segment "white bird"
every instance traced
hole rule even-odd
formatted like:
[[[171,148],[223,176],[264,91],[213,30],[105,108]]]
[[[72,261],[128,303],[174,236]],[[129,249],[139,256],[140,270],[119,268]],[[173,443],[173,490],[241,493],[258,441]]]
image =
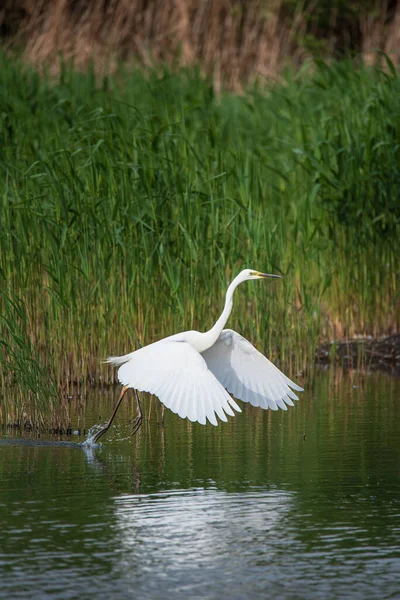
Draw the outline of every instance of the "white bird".
[[[170,336],[123,356],[107,358],[106,362],[113,365],[121,365],[118,371],[118,378],[123,387],[117,404],[108,422],[94,437],[95,443],[109,429],[126,391],[134,387],[138,405],[138,417],[134,420],[132,435],[138,431],[143,419],[140,403],[136,390],[148,392],[157,396],[166,407],[183,418],[205,425],[207,419],[213,426],[218,424],[217,415],[221,421],[227,421],[227,415],[235,416],[234,410],[241,412],[240,408],[228,392],[237,398],[256,407],[287,410],[298,398],[292,390],[304,390],[286,376],[241,335],[230,329],[223,329],[231,313],[233,294],[238,285],[247,280],[281,276],[262,273],[251,269],[245,269],[232,281],[227,290],[223,312],[213,327],[208,332],[188,331]]]

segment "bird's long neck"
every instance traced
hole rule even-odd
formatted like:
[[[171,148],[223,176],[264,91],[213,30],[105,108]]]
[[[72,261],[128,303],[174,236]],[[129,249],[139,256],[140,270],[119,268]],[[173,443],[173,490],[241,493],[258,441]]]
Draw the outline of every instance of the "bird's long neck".
[[[229,286],[227,290],[224,308],[220,316],[213,327],[208,331],[203,334],[205,342],[207,345],[206,349],[212,346],[216,342],[226,323],[230,315],[232,309],[233,303],[232,299],[234,291],[240,282],[235,278]]]

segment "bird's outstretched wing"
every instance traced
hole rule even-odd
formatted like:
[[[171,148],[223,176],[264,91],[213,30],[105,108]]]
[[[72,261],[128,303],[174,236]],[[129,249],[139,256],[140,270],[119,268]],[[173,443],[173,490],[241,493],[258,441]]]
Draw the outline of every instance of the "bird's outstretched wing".
[[[223,421],[227,421],[226,415],[234,416],[233,408],[241,413],[240,408],[210,371],[203,357],[189,343],[177,341],[161,340],[123,357],[129,360],[118,369],[118,378],[122,385],[132,387],[140,391],[146,391],[156,395],[165,406],[182,417],[206,425],[206,418],[214,425],[218,424],[216,415]],[[109,362],[118,364],[118,357],[109,359]]]
[[[209,369],[226,389],[237,398],[250,403],[254,406],[274,410],[282,409],[287,410],[287,405],[293,406],[292,400],[299,400],[292,390],[303,391],[303,389],[288,378],[264,356],[247,340],[233,330],[227,329],[222,331],[217,341],[212,347],[202,353]]]

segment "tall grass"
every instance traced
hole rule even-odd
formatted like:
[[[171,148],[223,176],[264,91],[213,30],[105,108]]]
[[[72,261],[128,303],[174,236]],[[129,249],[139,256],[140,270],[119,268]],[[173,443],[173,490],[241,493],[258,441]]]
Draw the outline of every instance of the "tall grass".
[[[237,292],[230,323],[293,373],[311,364],[317,340],[360,334],[380,335],[398,329],[396,299],[398,291],[400,148],[399,78],[393,69],[389,74],[362,68],[356,71],[350,63],[317,64],[312,74],[286,75],[284,83],[265,90],[254,88],[242,96],[226,94],[216,98],[211,82],[203,79],[196,70],[158,73],[120,70],[117,77],[98,80],[92,71],[83,75],[64,65],[57,82],[4,58],[0,91],[0,276],[3,293],[2,312],[11,320],[15,308],[3,298],[21,298],[30,317],[25,324],[27,337],[37,350],[41,369],[51,364],[60,390],[66,391],[74,383],[111,381],[113,374],[97,360],[108,354],[121,354],[178,330],[210,328],[222,307],[226,284],[243,266],[284,274],[283,281],[243,285]],[[2,339],[10,345],[10,331]]]
[[[63,423],[68,416],[68,410],[62,411],[67,407],[58,393],[51,354],[44,363],[39,354],[38,349],[30,338],[31,325],[29,316],[23,299],[17,297],[11,298],[4,294],[2,298],[2,305],[4,309],[0,322],[0,341],[3,351],[0,360],[2,388],[10,383],[18,397],[19,402],[14,398],[11,403],[8,396],[1,405],[1,422],[18,426],[22,424],[27,428],[38,428],[45,423],[45,414],[47,422],[51,422],[54,429],[62,429],[60,417]]]

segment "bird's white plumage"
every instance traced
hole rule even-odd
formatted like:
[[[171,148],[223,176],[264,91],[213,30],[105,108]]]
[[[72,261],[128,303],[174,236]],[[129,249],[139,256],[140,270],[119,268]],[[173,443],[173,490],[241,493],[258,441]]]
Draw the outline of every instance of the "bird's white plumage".
[[[182,417],[205,425],[207,420],[214,425],[218,425],[217,416],[223,421],[227,421],[227,415],[234,416],[233,408],[240,413],[240,408],[226,390],[236,397],[257,407],[287,410],[287,405],[293,406],[293,401],[298,399],[292,390],[302,391],[302,388],[289,379],[243,337],[230,329],[223,330],[232,309],[233,294],[238,285],[249,280],[280,276],[263,273],[245,268],[230,284],[227,291],[223,311],[213,327],[206,332],[188,331],[171,336],[123,356],[109,357],[106,362],[119,366],[118,377],[124,387],[113,413],[105,426],[93,437],[96,442],[109,428],[127,388],[150,392],[158,397],[165,406]],[[135,434],[142,420],[139,398],[138,400],[139,422],[134,427]]]
[[[202,354],[210,370],[222,385],[237,398],[258,407],[275,410],[281,409],[288,410],[286,405],[293,406],[293,400],[299,399],[290,388],[299,391],[303,391],[301,387],[296,384],[287,377],[264,356],[247,340],[239,334],[229,329],[222,331],[216,342]]]
[[[122,385],[131,387],[141,391],[146,391],[156,395],[167,408],[184,418],[206,425],[206,419],[214,425],[218,424],[216,415],[223,421],[227,421],[226,415],[234,416],[233,408],[241,413],[241,409],[211,372],[201,354],[188,343],[183,341],[175,341],[167,338],[138,350],[126,356],[127,361],[118,369],[118,378]],[[111,358],[108,362],[117,362]]]

